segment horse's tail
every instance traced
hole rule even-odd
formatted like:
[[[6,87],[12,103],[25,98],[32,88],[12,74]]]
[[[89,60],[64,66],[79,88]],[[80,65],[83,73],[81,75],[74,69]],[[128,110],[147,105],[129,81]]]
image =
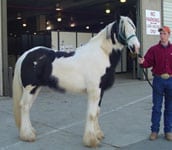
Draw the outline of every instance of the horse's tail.
[[[20,102],[22,95],[23,91],[21,81],[20,71],[21,69],[21,62],[18,60],[15,67],[13,81],[13,88],[12,86],[13,94],[13,106],[14,116],[16,124],[17,127],[20,128],[21,120],[21,113]]]

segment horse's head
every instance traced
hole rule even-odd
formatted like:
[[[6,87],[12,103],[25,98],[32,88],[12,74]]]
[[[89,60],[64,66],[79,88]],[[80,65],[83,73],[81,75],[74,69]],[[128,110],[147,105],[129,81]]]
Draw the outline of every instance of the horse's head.
[[[123,45],[127,45],[131,52],[135,52],[138,53],[140,46],[140,45],[139,41],[136,35],[136,28],[134,24],[130,18],[128,17],[121,16],[119,22],[119,29],[117,37],[120,43],[125,44]]]
[[[126,46],[130,49],[131,52],[139,53],[140,44],[138,39],[136,35],[136,28],[134,24],[130,18],[122,16],[120,16],[116,21],[110,24],[106,27],[107,33],[106,32],[107,39],[111,39],[112,47],[113,49],[117,49],[119,50]]]

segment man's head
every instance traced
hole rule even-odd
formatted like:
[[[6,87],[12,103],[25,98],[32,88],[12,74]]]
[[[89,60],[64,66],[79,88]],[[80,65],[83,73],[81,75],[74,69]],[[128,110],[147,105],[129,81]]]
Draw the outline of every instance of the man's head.
[[[164,26],[158,29],[160,30],[158,30],[160,33],[160,40],[163,45],[167,45],[168,43],[171,31],[169,27],[168,26]]]
[[[164,26],[158,29],[160,30],[158,30],[159,32],[163,31],[169,33],[170,35],[171,31],[170,28],[168,26]]]

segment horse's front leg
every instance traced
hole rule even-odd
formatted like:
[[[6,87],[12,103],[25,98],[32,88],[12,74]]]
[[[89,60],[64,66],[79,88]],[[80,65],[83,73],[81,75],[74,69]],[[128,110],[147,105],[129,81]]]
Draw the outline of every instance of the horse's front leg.
[[[100,142],[98,138],[97,137],[96,126],[97,128],[97,123],[96,123],[98,119],[97,117],[99,116],[97,115],[98,109],[98,104],[100,97],[100,90],[98,89],[94,89],[96,90],[90,90],[88,93],[88,101],[87,116],[86,121],[85,132],[83,138],[84,145],[90,147],[96,147]]]
[[[20,104],[21,108],[21,118],[20,135],[20,139],[22,140],[32,142],[30,141],[35,141],[36,137],[36,132],[34,128],[32,126],[30,119],[30,111],[31,107],[39,92],[39,90],[35,91],[37,92],[33,94],[30,93],[31,89],[32,88],[26,87],[28,88],[24,89],[22,97]]]
[[[97,115],[95,122],[95,126],[96,136],[98,140],[102,140],[104,138],[104,134],[100,127],[99,122],[100,106],[98,106]]]

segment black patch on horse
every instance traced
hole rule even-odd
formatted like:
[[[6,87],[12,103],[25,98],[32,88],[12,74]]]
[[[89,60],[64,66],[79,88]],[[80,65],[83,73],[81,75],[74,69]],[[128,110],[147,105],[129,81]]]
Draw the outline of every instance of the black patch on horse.
[[[113,25],[111,29],[111,39],[113,44],[116,44],[114,36],[115,33],[117,38],[117,36],[119,31],[119,22],[116,21]]]
[[[99,107],[101,104],[101,103],[104,91],[108,89],[114,84],[115,78],[115,70],[117,65],[119,61],[121,56],[121,52],[118,50],[113,50],[109,57],[110,62],[110,66],[106,68],[106,70],[105,74],[101,77],[101,81],[99,86],[101,89],[101,97],[99,103]]]
[[[125,33],[125,29],[122,31],[118,31],[121,29],[118,29],[123,27],[123,23],[124,23],[122,20],[121,25],[119,28],[120,23],[121,22],[117,21],[113,24],[111,31],[111,39],[113,44],[116,44],[114,37],[114,34],[116,34],[116,37],[119,42],[124,45],[126,45],[126,40],[124,39],[126,39],[125,34],[123,38],[123,33]]]
[[[52,62],[53,62],[55,58],[65,57],[69,57],[74,55],[74,52],[69,53],[65,52],[56,52],[50,49],[42,47],[40,47],[35,50],[28,53],[24,59],[22,63],[21,70],[21,78],[23,86],[25,87],[30,84],[35,87],[31,92],[31,94],[34,94],[36,90],[39,86],[48,86],[51,88],[53,88],[62,92],[64,92],[64,89],[60,88],[58,85],[58,78],[51,76],[52,70]]]
[[[63,57],[69,57],[74,55],[76,53],[74,51],[70,52],[57,51],[56,54],[57,59],[58,58]]]

